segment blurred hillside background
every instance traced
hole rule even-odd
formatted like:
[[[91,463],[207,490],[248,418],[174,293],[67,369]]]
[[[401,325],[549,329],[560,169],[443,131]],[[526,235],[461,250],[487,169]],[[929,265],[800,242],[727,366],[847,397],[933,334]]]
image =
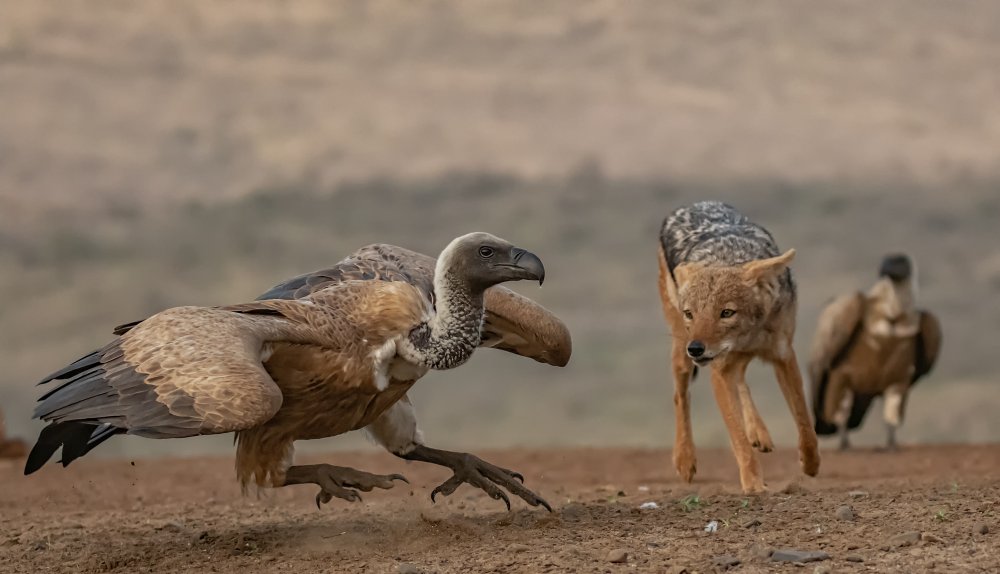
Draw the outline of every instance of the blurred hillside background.
[[[783,248],[794,247],[801,295],[797,348],[804,363],[820,305],[839,292],[871,285],[882,253],[903,248],[920,265],[920,302],[941,316],[946,334],[941,364],[912,394],[903,442],[1000,441],[1000,363],[996,363],[1000,310],[1000,3],[916,0],[801,2],[434,1],[5,0],[0,18],[0,401],[12,433],[34,439],[41,424],[29,420],[39,378],[109,340],[111,327],[174,305],[248,301],[283,279],[332,264],[367,242],[390,242],[432,254],[467,230],[488,230],[538,252],[549,270],[546,286],[515,285],[562,316],[574,334],[575,356],[567,369],[555,369],[492,350],[479,353],[463,369],[426,376],[413,393],[429,442],[439,447],[588,444],[668,445],[673,426],[667,335],[656,290],[656,237],[661,220],[672,208],[699,199],[726,199],[772,230]],[[230,451],[229,436],[180,441],[114,440],[97,451],[107,456]],[[750,384],[778,444],[795,444],[792,422],[769,370],[755,367]],[[701,446],[728,442],[708,385],[701,380],[694,389],[696,439]],[[873,412],[858,443],[882,443],[881,409]],[[341,436],[313,448],[355,448],[365,441]]]

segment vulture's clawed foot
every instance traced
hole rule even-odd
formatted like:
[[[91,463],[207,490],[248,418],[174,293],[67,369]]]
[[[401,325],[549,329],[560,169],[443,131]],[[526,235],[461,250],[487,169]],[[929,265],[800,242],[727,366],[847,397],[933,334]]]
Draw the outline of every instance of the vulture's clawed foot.
[[[388,489],[393,488],[395,479],[408,483],[410,482],[401,474],[380,475],[374,474],[346,467],[342,467],[326,464],[304,465],[290,467],[286,473],[285,485],[313,483],[321,487],[316,496],[316,503],[318,508],[336,497],[352,502],[358,502],[362,500],[359,491],[369,492],[375,488]]]
[[[452,468],[454,475],[431,492],[431,501],[436,501],[436,495],[440,494],[446,496],[450,495],[463,483],[469,484],[482,490],[495,500],[503,500],[509,512],[511,507],[509,497],[500,487],[521,498],[531,506],[541,506],[552,512],[551,506],[543,499],[522,485],[524,480],[521,474],[489,463],[471,454],[444,451],[421,445],[402,457],[409,459],[433,463]]]

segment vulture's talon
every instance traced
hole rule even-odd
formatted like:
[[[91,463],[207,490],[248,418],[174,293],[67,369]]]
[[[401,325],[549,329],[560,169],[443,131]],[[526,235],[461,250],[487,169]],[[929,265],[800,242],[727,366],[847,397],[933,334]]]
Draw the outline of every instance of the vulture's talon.
[[[431,491],[432,502],[436,502],[437,493],[447,496],[453,493],[461,484],[465,483],[484,491],[491,499],[503,501],[509,512],[511,508],[510,497],[501,489],[504,489],[521,498],[531,506],[542,506],[551,512],[551,506],[544,500],[523,486],[524,478],[520,473],[490,464],[470,454],[440,451],[426,447],[421,447],[409,453],[406,458],[431,462],[452,468],[454,475]]]
[[[345,467],[340,467],[326,464],[304,465],[290,467],[286,472],[284,485],[301,484],[317,484],[321,490],[316,496],[317,508],[329,502],[335,497],[351,502],[362,502],[363,500],[358,490],[368,492],[375,488],[388,489],[393,488],[395,480],[409,481],[401,474],[378,475]]]

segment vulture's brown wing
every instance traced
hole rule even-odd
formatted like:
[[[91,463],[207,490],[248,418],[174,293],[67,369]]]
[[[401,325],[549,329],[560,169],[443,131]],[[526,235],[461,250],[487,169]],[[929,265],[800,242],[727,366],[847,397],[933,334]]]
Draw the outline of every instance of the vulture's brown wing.
[[[568,328],[555,315],[537,303],[502,286],[494,286],[487,290],[482,346],[504,350],[556,366],[566,366],[573,350]],[[382,244],[365,246],[332,267],[297,277],[277,285],[257,299],[298,299],[346,280],[367,280],[400,281],[411,283],[433,300],[433,279],[436,262],[435,258],[397,246]]]
[[[916,337],[916,345],[915,368],[911,383],[915,383],[932,369],[938,359],[942,341],[942,332],[940,323],[935,315],[927,311],[920,311],[920,327]]]
[[[372,375],[371,351],[386,339],[408,333],[428,312],[425,296],[409,284],[374,281],[347,281],[332,287],[310,301],[263,301],[219,308],[183,307],[168,309],[133,326],[112,343],[45,378],[40,384],[55,386],[40,398],[34,416],[50,423],[43,431],[26,465],[26,474],[35,471],[62,445],[64,465],[81,456],[111,435],[123,432],[154,438],[172,438],[231,432],[251,428],[269,420],[283,404],[282,391],[263,366],[271,343],[286,342],[335,350],[340,362],[337,371]]]
[[[815,429],[818,434],[831,434],[836,431],[836,427],[821,416],[825,411],[825,403],[828,393],[829,373],[846,355],[861,329],[864,310],[864,295],[859,292],[836,298],[827,305],[820,314],[810,354],[808,369],[811,383]]]

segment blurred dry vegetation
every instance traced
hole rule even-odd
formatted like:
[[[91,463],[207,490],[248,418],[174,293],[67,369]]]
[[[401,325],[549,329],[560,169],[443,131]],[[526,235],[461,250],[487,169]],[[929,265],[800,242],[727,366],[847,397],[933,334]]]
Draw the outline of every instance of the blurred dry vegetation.
[[[545,287],[515,286],[560,314],[573,330],[576,353],[569,367],[558,370],[488,350],[457,371],[429,375],[414,393],[423,427],[434,444],[472,446],[527,444],[666,444],[672,427],[667,337],[655,288],[657,228],[669,209],[703,197],[728,200],[771,229],[783,247],[795,247],[801,297],[798,351],[804,360],[818,310],[831,295],[870,284],[882,253],[905,248],[920,263],[920,302],[940,313],[946,332],[944,356],[936,372],[915,391],[902,437],[907,441],[980,441],[1000,439],[996,332],[1000,329],[1000,105],[1000,4],[968,1],[702,2],[392,2],[128,0],[6,1],[0,24],[0,401],[14,434],[34,434],[39,425],[29,421],[36,379],[108,340],[111,326],[178,304],[218,304],[249,300],[284,278],[332,264],[360,245],[383,240],[433,254],[458,233],[486,229],[537,252],[550,273]],[[794,442],[792,424],[770,373],[756,368],[752,379],[756,397],[778,443]],[[128,441],[102,448],[105,454],[227,449],[225,440]],[[696,433],[701,444],[726,442],[710,391],[702,384],[695,389]],[[869,442],[881,439],[878,413],[864,433]],[[323,447],[357,444],[340,438]]]

